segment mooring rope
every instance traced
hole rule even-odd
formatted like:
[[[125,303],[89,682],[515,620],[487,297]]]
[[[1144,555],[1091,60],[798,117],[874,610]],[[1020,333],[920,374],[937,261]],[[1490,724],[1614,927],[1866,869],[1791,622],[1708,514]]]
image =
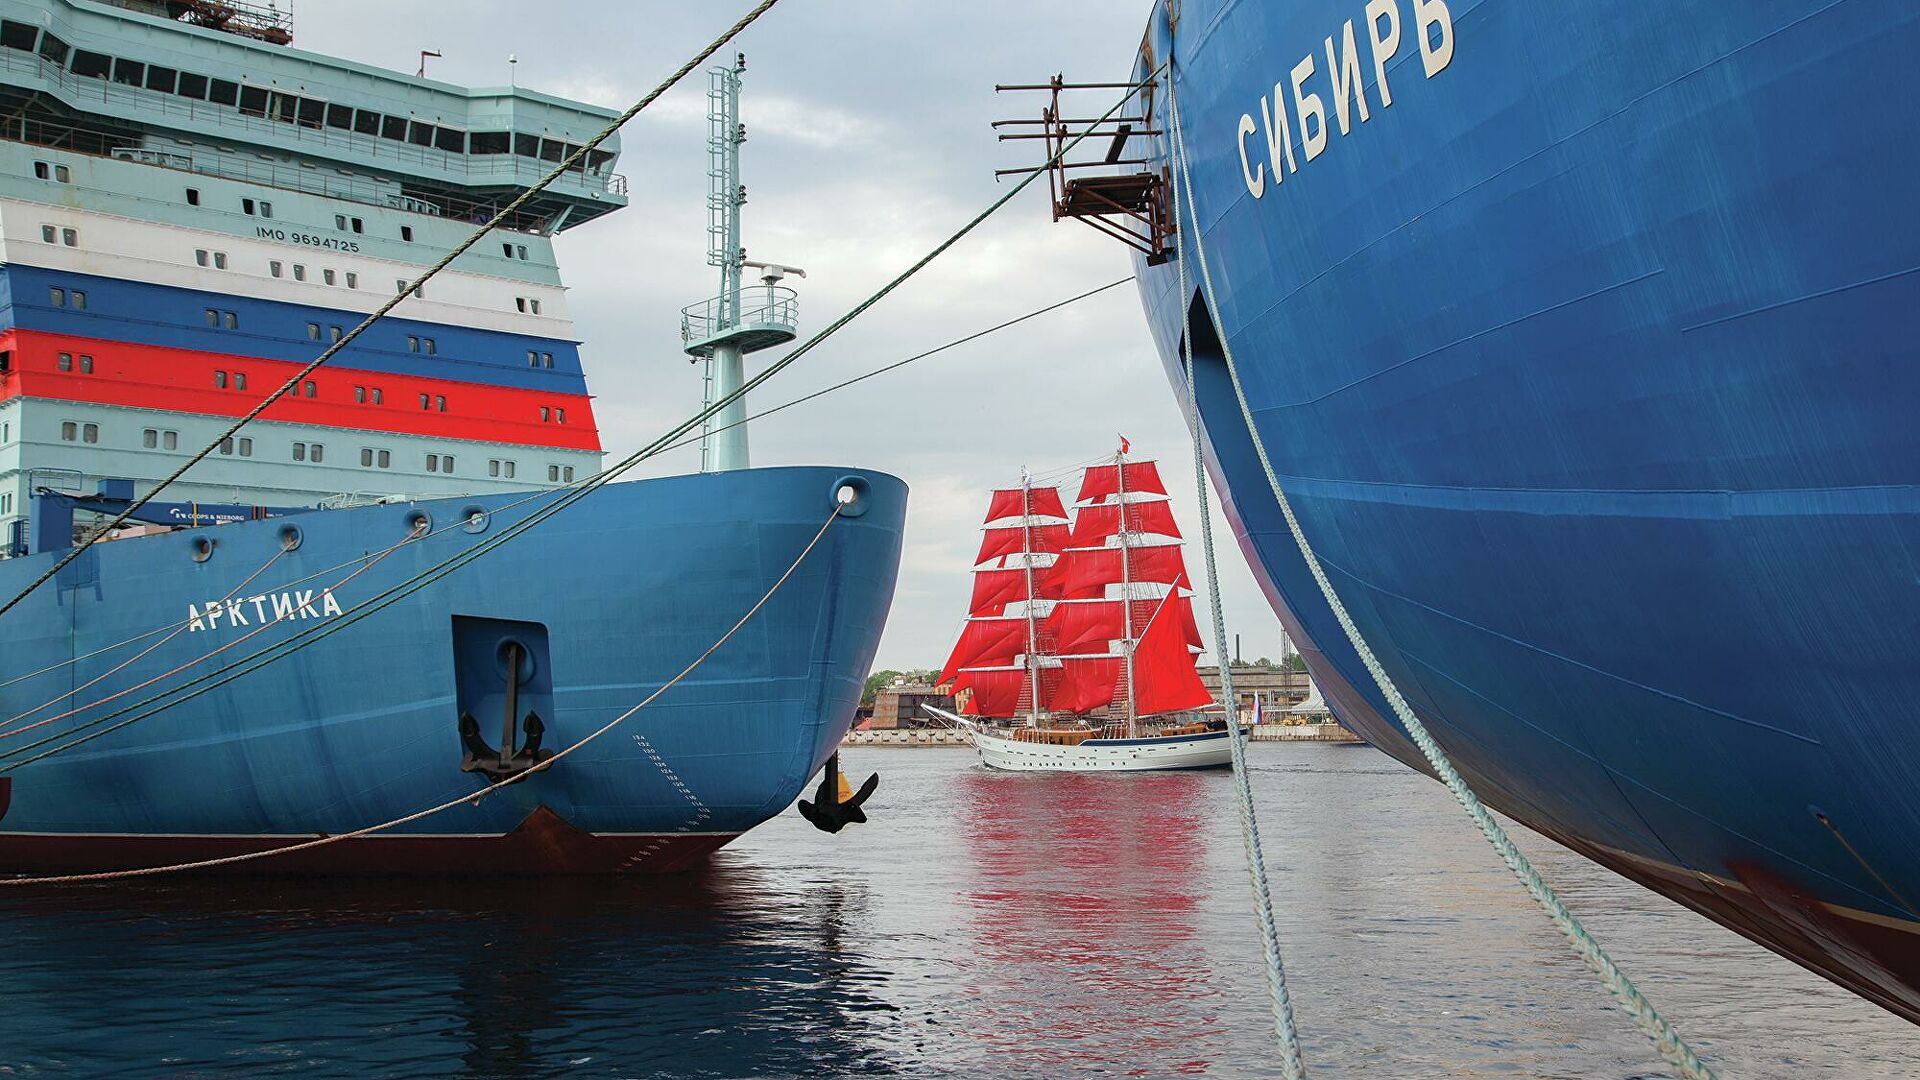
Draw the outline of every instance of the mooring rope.
[[[552,503],[470,549],[456,553],[319,626],[307,628],[213,672],[204,673],[176,687],[72,729],[54,738],[63,738],[134,713],[126,719],[21,761],[18,756],[51,740],[0,753],[0,775],[117,731],[225,685],[348,627],[492,551],[589,495],[640,463],[672,447],[676,441],[801,358],[917,274],[1018,196],[1040,176],[1044,168],[1031,172],[907,268],[791,352],[770,364],[767,368],[618,463],[587,480]],[[1061,160],[1091,133],[1091,128],[1065,142],[1048,160],[1047,165]],[[1118,98],[1102,117],[1101,122],[1115,115],[1131,98],[1132,90]],[[136,712],[172,694],[182,695],[144,712]],[[1149,76],[1147,82],[1157,79],[1167,66],[1163,64]]]
[[[1227,709],[1236,807],[1264,955],[1266,977],[1276,1033],[1280,1044],[1282,1071],[1287,1080],[1302,1080],[1307,1075],[1287,984],[1247,763],[1245,737],[1238,719],[1238,706],[1229,659],[1225,652],[1226,632],[1213,536],[1197,397],[1189,307],[1183,303],[1182,348],[1187,390],[1187,421],[1191,431],[1195,490],[1201,527],[1201,543],[1218,657],[1223,699]],[[1189,294],[1179,199],[1175,198],[1172,217],[1179,296]]]
[[[1183,191],[1194,238],[1205,305],[1216,326],[1228,375],[1256,455],[1294,541],[1327,604],[1393,712],[1443,782],[1520,881],[1659,1052],[1689,1080],[1711,1080],[1715,1076],[1571,913],[1494,819],[1411,708],[1371,648],[1338,595],[1303,530],[1269,458],[1243,386],[1219,307],[1206,257],[1177,99],[1176,78],[1168,77],[1174,169]]]
[[[235,421],[145,494],[136,498],[111,521],[95,529],[39,577],[0,606],[1,617],[93,545],[129,520],[135,512],[284,396],[294,392],[301,381],[353,342],[357,337],[408,297],[416,295],[424,284],[520,210],[533,197],[584,159],[617,131],[777,3],[780,0],[763,0],[653,89],[499,211],[400,291]]]
[[[841,516],[842,506],[837,501],[826,520],[788,567],[754,604],[704,651],[669,680],[605,724],[536,765],[475,791],[385,822],[344,833],[334,834],[270,849],[156,867],[74,874],[0,879],[0,886],[43,886],[110,881],[213,868],[305,851],[370,835],[412,823],[464,804],[474,805],[501,790],[546,769],[609,732],[645,708],[703,664],[759,612],[787,582]]]

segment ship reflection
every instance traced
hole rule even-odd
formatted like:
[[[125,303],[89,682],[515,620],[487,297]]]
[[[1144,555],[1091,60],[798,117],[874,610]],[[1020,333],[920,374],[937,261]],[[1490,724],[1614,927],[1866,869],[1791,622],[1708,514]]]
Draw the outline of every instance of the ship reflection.
[[[437,1075],[505,1080],[562,1074],[768,1075],[806,1064],[829,1076],[893,1071],[875,1051],[870,1019],[891,1009],[867,990],[881,981],[863,958],[842,951],[838,928],[865,899],[857,890],[825,884],[803,893],[778,890],[749,869],[716,866],[695,876],[629,880],[289,881],[184,881],[0,896],[0,915],[17,947],[7,978],[14,1010],[0,1066],[67,1061],[95,1074],[201,1075],[203,1070],[311,1067],[370,1075]],[[94,1027],[101,1018],[113,1018],[117,1036],[107,1039]],[[107,955],[114,978],[98,978]]]
[[[1215,990],[1198,923],[1204,894],[1206,777],[1193,774],[1016,774],[977,770],[960,782],[974,879],[969,895],[981,952],[978,1032],[994,1054],[1007,1054],[1021,1072],[1045,1073],[1104,1066],[1119,1074],[1157,1075],[1206,1071],[1210,1062],[1195,1053],[1219,1028]]]

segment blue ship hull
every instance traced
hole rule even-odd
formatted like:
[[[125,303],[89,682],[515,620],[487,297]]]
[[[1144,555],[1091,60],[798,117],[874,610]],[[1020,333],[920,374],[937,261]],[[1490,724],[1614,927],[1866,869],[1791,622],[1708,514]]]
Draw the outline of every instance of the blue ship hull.
[[[254,872],[317,871],[543,873],[675,869],[785,809],[840,742],[851,721],[892,600],[907,492],[900,480],[872,472],[808,466],[612,484],[427,588],[238,681],[13,773],[0,830],[0,872],[78,870],[148,865],[252,850],[368,827],[483,788],[484,776],[462,770],[461,713],[498,746],[506,684],[503,642],[516,641],[530,658],[515,708],[540,715],[548,749],[566,746],[630,708],[696,659],[768,590],[825,522],[844,483],[862,493],[761,611],[685,680],[601,739],[497,795],[379,835],[242,865]],[[21,745],[64,732],[325,622],[547,506],[554,496],[521,493],[330,511],[99,544],[8,616],[8,671],[45,673],[0,687],[7,731],[78,708],[77,714],[24,734],[0,735],[0,753],[17,763]],[[48,566],[54,553],[0,562],[0,590],[11,595]],[[432,519],[431,534],[395,548],[419,513]],[[186,628],[99,653],[113,644],[167,626]],[[278,555],[287,528],[299,529],[299,547]]]
[[[1160,352],[1177,387],[1183,312],[1193,312],[1208,464],[1249,558],[1341,721],[1397,759],[1423,768],[1311,581],[1261,472],[1223,364],[1220,337],[1231,343],[1263,442],[1335,586],[1401,690],[1491,805],[1915,1021],[1920,1015],[1920,661],[1920,431],[1912,406],[1920,392],[1920,82],[1920,13],[1907,3],[1815,0],[1536,3],[1452,0],[1445,34],[1416,20],[1438,6],[1398,0],[1399,48],[1376,68],[1372,41],[1390,37],[1359,1],[1181,0],[1176,28],[1156,12],[1140,73],[1173,58],[1207,258],[1220,293],[1217,327],[1200,301],[1197,264],[1181,296],[1172,263],[1139,266],[1143,298]],[[1351,19],[1370,116],[1341,127],[1329,72]],[[1325,143],[1312,157],[1293,85],[1304,57],[1316,60],[1299,93],[1318,95]],[[1268,146],[1276,111],[1291,121],[1288,136]]]

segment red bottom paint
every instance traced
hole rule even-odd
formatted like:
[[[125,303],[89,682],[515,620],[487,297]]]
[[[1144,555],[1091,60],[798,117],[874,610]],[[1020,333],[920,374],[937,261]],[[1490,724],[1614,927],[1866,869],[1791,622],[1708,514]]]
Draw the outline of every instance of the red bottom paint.
[[[240,875],[345,875],[411,877],[478,875],[513,876],[666,873],[689,868],[734,838],[736,834],[657,834],[599,835],[580,830],[541,806],[507,834],[494,836],[431,836],[375,835],[223,866],[180,873]],[[83,873],[165,866],[275,849],[319,837],[137,836],[0,834],[0,873],[43,875]],[[7,788],[0,778],[0,811],[5,808]]]

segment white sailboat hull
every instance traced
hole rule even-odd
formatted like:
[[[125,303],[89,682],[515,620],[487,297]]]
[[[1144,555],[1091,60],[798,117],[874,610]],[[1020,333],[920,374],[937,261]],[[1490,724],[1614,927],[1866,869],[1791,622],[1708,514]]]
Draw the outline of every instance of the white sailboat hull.
[[[1111,740],[1090,740],[1074,745],[1056,745],[1005,738],[974,728],[971,736],[983,763],[989,767],[1016,771],[1141,771],[1214,768],[1231,765],[1231,749],[1226,731],[1187,735]]]

